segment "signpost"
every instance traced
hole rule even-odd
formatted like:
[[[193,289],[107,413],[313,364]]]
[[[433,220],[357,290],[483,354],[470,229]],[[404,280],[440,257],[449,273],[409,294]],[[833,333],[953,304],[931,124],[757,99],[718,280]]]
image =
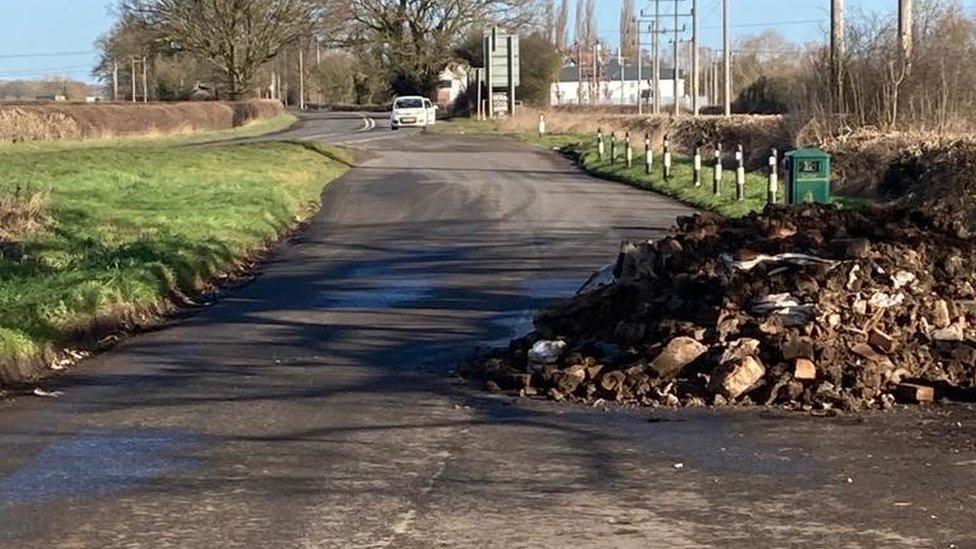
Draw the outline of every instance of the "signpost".
[[[507,109],[508,115],[515,115],[515,88],[520,84],[519,55],[519,35],[500,33],[496,27],[484,31],[483,43],[484,47],[484,64],[489,95],[493,100],[489,101],[488,116],[493,119],[497,110]],[[499,96],[505,96],[505,104],[497,105]]]

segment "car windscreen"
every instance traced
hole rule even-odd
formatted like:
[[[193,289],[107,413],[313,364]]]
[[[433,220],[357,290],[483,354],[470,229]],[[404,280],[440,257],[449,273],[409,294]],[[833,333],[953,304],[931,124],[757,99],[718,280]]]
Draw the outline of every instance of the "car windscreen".
[[[412,109],[423,108],[423,103],[422,99],[416,98],[406,98],[402,99],[398,99],[395,103],[394,108],[397,109]]]

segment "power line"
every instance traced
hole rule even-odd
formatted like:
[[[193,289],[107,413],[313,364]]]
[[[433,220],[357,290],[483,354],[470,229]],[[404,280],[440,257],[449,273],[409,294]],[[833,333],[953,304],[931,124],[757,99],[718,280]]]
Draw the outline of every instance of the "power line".
[[[92,55],[100,53],[92,50],[90,51],[53,52],[45,53],[28,53],[6,54],[0,54],[0,59],[38,58],[53,57],[81,56],[84,55]]]
[[[0,76],[30,75],[63,72],[75,72],[83,70],[89,70],[93,67],[87,66],[77,66],[73,67],[58,67],[38,69],[22,70],[0,71]]]

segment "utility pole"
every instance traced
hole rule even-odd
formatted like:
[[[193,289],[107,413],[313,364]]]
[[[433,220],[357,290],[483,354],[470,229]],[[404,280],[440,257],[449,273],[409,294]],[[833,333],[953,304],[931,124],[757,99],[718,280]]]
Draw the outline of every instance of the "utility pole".
[[[699,53],[698,0],[693,0],[692,5],[692,101],[692,106],[693,116],[697,117],[700,113],[699,96],[699,92],[700,84],[699,80],[700,64]]]
[[[622,33],[619,41],[618,58],[618,62],[620,74],[619,73],[620,90],[621,106],[625,105],[625,63],[623,53],[623,35]]]
[[[899,45],[900,51],[905,68],[910,64],[911,53],[913,44],[912,28],[913,10],[913,0],[899,0],[899,10],[898,14],[899,32]]]
[[[660,0],[655,0],[654,32],[653,37],[654,77],[653,80],[654,84],[653,95],[653,114],[660,114],[660,74],[661,70],[660,61],[660,27],[659,23],[660,11]]]
[[[113,60],[113,101],[118,101],[119,89],[119,65],[117,60]]]
[[[148,77],[147,58],[144,56],[142,59],[142,74],[143,94],[144,92],[143,100],[144,104],[149,102],[148,83]]]
[[[724,96],[724,114],[727,118],[731,116],[731,96],[732,92],[731,73],[731,45],[729,15],[729,0],[723,0],[723,42]],[[833,0],[836,2],[840,0]]]
[[[300,95],[299,102],[299,106],[300,110],[305,110],[306,105],[305,102],[305,81],[304,58],[304,47],[299,48],[299,91]]]
[[[596,104],[596,100],[599,93],[598,63],[599,49],[599,42],[593,44],[593,70],[592,83],[590,97],[590,101],[591,105]]]
[[[578,81],[577,97],[579,106],[583,104],[583,72],[582,74],[583,67],[582,50],[581,45],[578,40],[576,45],[577,55]]]
[[[642,96],[643,72],[643,64],[642,59],[643,45],[641,39],[642,31],[640,22],[636,22],[635,27],[637,31],[637,96],[638,114],[643,115],[643,100]]]
[[[680,108],[678,91],[679,91],[678,69],[679,61],[679,29],[678,25],[679,21],[679,0],[674,0],[674,12],[673,47],[674,45],[673,54],[673,116],[677,118],[680,114]]]
[[[834,111],[841,114],[844,110],[843,103],[843,59],[845,54],[844,11],[843,0],[831,0],[831,72],[832,94],[834,98]]]

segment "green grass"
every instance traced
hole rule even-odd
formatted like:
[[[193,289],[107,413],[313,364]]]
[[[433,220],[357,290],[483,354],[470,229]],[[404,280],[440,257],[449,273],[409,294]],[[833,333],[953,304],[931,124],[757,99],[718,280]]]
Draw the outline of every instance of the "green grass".
[[[579,134],[548,134],[540,137],[537,132],[506,134],[495,121],[479,121],[468,118],[455,118],[447,123],[436,126],[434,131],[445,134],[505,134],[546,149],[571,150],[579,154],[578,165],[591,175],[624,183],[670,196],[692,206],[717,212],[728,217],[739,217],[766,207],[768,177],[765,172],[745,172],[745,200],[736,200],[735,165],[724,165],[721,193],[713,194],[713,159],[703,155],[702,164],[701,187],[694,187],[693,157],[677,154],[672,154],[672,171],[670,179],[666,181],[663,176],[662,155],[660,149],[654,150],[652,174],[646,174],[642,140],[635,141],[633,166],[627,169],[624,162],[624,145],[618,141],[617,162],[611,163],[609,157],[609,138],[605,145],[605,158],[600,160],[595,136]],[[842,207],[853,208],[862,206],[871,200],[836,196],[833,201]],[[784,186],[781,173],[779,200],[783,200]]]
[[[204,147],[178,146],[200,139],[198,134],[181,139],[171,138],[86,147],[66,147],[55,144],[0,147],[0,192],[9,192],[16,187],[49,193],[50,226],[26,239],[19,251],[0,258],[0,360],[37,353],[50,343],[67,341],[97,321],[155,304],[175,290],[191,293],[202,288],[203,282],[268,244],[317,208],[323,187],[344,172],[344,152],[320,146],[274,143]]]

